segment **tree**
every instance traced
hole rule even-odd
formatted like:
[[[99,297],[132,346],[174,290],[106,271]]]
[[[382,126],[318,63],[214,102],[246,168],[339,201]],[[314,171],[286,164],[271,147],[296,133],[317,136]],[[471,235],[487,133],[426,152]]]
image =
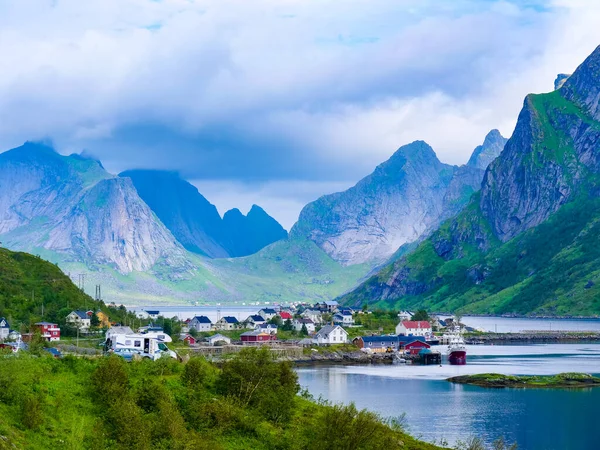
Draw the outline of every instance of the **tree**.
[[[365,302],[362,306],[362,311],[366,313],[368,310],[368,302]]]
[[[283,324],[282,318],[280,316],[276,315],[275,316],[271,318],[268,322],[270,324],[278,326],[276,327],[281,327]]]
[[[308,330],[306,326],[307,325],[303,323],[302,327],[300,332],[301,332],[302,335],[307,336],[308,334]]]
[[[90,324],[92,328],[96,328],[100,326],[100,321],[98,315],[97,316],[98,311],[96,310],[94,310],[90,318]]]
[[[282,329],[282,330],[286,331],[290,331],[294,328],[293,327],[291,319],[288,318],[284,323]]]
[[[430,318],[426,310],[422,309],[415,312],[411,319],[414,321],[430,321]]]

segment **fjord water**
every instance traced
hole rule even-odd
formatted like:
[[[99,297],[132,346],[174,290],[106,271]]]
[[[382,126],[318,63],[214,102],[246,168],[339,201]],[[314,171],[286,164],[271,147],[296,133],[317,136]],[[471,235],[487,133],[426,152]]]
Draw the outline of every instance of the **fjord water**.
[[[577,371],[600,374],[600,343],[580,343],[574,344],[470,346],[468,366],[416,366],[404,365],[382,366],[345,366],[304,368],[298,369],[299,381],[315,398],[322,397],[333,402],[353,402],[360,408],[367,408],[388,417],[397,417],[405,412],[410,434],[431,442],[446,439],[450,445],[473,436],[480,436],[488,445],[502,435],[507,442],[516,442],[520,450],[590,450],[600,448],[600,429],[597,425],[600,409],[600,389],[492,389],[448,383],[445,378],[460,374],[494,372],[509,374],[554,374],[567,371]]]

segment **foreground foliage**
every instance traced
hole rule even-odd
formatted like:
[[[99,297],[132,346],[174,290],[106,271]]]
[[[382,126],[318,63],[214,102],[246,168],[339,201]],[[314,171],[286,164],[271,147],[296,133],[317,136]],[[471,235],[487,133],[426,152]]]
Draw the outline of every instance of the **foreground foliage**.
[[[219,368],[201,358],[193,358],[185,365],[173,360],[145,361],[127,363],[116,357],[93,359],[66,357],[61,360],[43,357],[0,357],[0,448],[133,449],[355,449],[433,449],[438,447],[417,441],[404,433],[398,423],[385,421],[375,413],[357,410],[354,405],[336,406],[316,402],[297,394],[299,390],[296,374],[289,364],[275,362],[268,350],[248,349]]]

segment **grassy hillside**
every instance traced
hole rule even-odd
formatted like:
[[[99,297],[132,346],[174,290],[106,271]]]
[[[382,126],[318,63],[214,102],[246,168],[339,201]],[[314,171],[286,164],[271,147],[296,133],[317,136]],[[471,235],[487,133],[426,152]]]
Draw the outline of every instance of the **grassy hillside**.
[[[41,320],[61,322],[71,309],[82,308],[97,308],[104,307],[80,291],[72,282],[57,266],[38,257],[26,253],[14,252],[0,247],[0,317],[5,316],[13,328],[17,323],[27,324]]]
[[[202,303],[228,303],[312,301],[320,301],[337,297],[355,287],[372,268],[367,265],[342,266],[332,259],[312,242],[307,240],[282,240],[266,247],[256,254],[242,258],[210,259],[191,254],[187,255],[197,268],[191,273],[174,280],[163,265],[156,265],[154,273],[132,272],[126,276],[107,266],[87,267],[80,263],[69,261],[59,254],[42,249],[34,249],[44,258],[57,263],[64,271],[74,273],[86,273],[86,285],[91,293],[96,284],[102,284],[103,299],[107,303],[114,302],[118,304],[168,304],[197,302]]]
[[[118,357],[91,359],[67,357],[61,360],[44,357],[0,357],[0,449],[174,449],[243,450],[247,449],[386,450],[433,450],[439,447],[418,441],[404,433],[398,425],[367,411],[358,411],[352,406],[332,406],[312,401],[305,396],[298,396],[299,388],[296,375],[287,363],[274,363],[268,350],[248,349],[219,368],[199,358],[193,358],[185,365],[173,360],[145,361],[126,363]]]
[[[431,238],[423,242],[413,253],[371,278],[358,290],[343,298],[346,303],[359,304],[372,298],[371,290],[379,287],[401,270],[404,276],[403,283],[415,287],[413,292],[399,298],[390,297],[377,303],[381,306],[400,308],[424,307],[438,311],[459,311],[465,313],[500,313],[574,315],[600,315],[600,248],[597,244],[600,234],[600,199],[581,197],[565,205],[545,222],[503,244],[490,238],[490,247],[487,253],[465,243],[460,249],[460,257],[444,260],[434,249],[434,242]],[[437,232],[442,235],[449,232],[450,221]],[[465,225],[468,211],[461,215]]]

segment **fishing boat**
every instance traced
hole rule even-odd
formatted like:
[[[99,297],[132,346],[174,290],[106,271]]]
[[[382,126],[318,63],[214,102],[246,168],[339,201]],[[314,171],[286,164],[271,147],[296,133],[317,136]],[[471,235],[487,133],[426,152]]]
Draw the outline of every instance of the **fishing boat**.
[[[467,360],[467,353],[465,343],[460,333],[460,329],[457,327],[451,337],[449,343],[447,351],[449,364],[452,365],[465,365]]]

